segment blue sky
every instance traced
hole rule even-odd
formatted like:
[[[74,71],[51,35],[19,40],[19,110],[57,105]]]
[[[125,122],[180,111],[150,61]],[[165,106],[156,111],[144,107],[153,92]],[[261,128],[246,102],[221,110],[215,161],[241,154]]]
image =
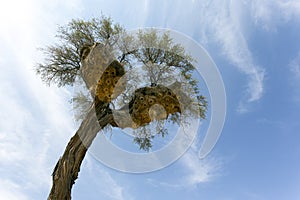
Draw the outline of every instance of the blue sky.
[[[42,60],[42,55],[36,48],[55,43],[56,26],[64,24],[74,18],[88,18],[100,16],[101,12],[112,17],[115,21],[130,29],[149,27],[169,28],[183,33],[197,41],[206,49],[217,65],[223,78],[227,96],[227,117],[221,137],[210,155],[201,161],[198,157],[198,144],[194,144],[188,152],[172,165],[156,172],[141,174],[129,174],[116,171],[101,164],[91,155],[87,154],[77,181],[73,189],[73,199],[103,199],[107,200],[162,199],[249,200],[281,199],[296,200],[300,199],[300,136],[299,132],[300,92],[300,2],[296,0],[232,0],[196,1],[198,0],[174,1],[169,0],[93,1],[68,0],[62,1],[39,1],[35,0],[23,1],[12,0],[3,2],[0,9],[0,22],[1,26],[0,39],[0,95],[0,199],[20,200],[35,199],[46,199],[51,186],[51,174],[54,166],[76,128],[72,113],[72,106],[67,102],[72,96],[70,89],[45,86],[34,73],[33,68],[34,64]]]

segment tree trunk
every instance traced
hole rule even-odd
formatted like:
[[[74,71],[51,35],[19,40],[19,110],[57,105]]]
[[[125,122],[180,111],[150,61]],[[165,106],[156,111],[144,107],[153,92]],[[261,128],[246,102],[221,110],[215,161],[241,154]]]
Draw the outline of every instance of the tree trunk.
[[[71,190],[74,183],[78,176],[80,169],[81,164],[89,147],[99,131],[107,125],[110,124],[114,124],[113,117],[110,109],[108,103],[99,102],[96,101],[91,107],[86,117],[81,124],[79,128],[75,134],[70,140],[62,156],[58,161],[55,167],[52,175],[53,177],[53,183],[52,188],[48,197],[48,200],[71,200]]]

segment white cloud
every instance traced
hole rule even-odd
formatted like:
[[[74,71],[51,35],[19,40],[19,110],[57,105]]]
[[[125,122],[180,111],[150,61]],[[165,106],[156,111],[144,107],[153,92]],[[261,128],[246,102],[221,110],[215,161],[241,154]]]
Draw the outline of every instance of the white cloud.
[[[286,20],[291,20],[292,18],[296,18],[300,17],[300,1],[296,0],[292,0],[288,1],[280,0],[282,1],[278,1],[278,7],[285,13],[283,13]]]
[[[20,2],[18,1],[9,1],[0,7],[0,20],[2,29],[6,31],[0,31],[0,42],[1,46],[0,61],[1,70],[0,77],[0,90],[1,94],[0,103],[0,157],[1,161],[0,166],[0,199],[37,199],[46,198],[51,182],[51,174],[55,164],[70,137],[74,132],[70,104],[67,102],[70,97],[69,91],[62,89],[58,89],[54,87],[46,87],[36,76],[33,70],[33,65],[41,59],[36,47],[42,46],[53,39],[45,34],[39,34],[41,30],[46,31],[50,30],[49,34],[53,37],[56,30],[56,23],[64,18],[53,18],[54,13],[49,13],[45,7],[45,2],[35,1]],[[53,6],[53,2],[49,1],[48,4]],[[60,6],[55,9],[62,9]]]
[[[1,199],[10,200],[25,200],[29,199],[27,196],[19,192],[20,188],[19,185],[16,184],[8,180],[0,180],[0,197]]]
[[[223,162],[219,159],[215,157],[209,156],[204,159],[200,159],[197,152],[191,149],[186,153],[179,159],[178,163],[181,167],[177,170],[176,175],[172,175],[172,180],[163,181],[161,180],[148,178],[147,181],[150,184],[155,187],[160,187],[158,186],[167,187],[181,189],[187,189],[187,188],[191,189],[195,188],[200,184],[208,183],[214,181],[217,177],[221,176],[221,171],[223,166]]]
[[[78,198],[82,196],[87,196],[83,194],[89,192],[93,197],[98,197],[94,199],[103,198],[113,200],[130,200],[134,199],[131,194],[126,191],[126,189],[130,182],[126,181],[127,185],[122,185],[117,178],[112,175],[113,174],[116,176],[119,174],[109,173],[109,170],[105,170],[101,164],[90,155],[92,154],[87,154],[87,155],[81,169],[80,184],[80,188],[74,188],[74,197],[78,196]]]
[[[210,13],[207,15],[212,17],[203,19],[207,20],[206,24],[208,31],[208,33],[212,34],[211,39],[217,41],[221,45],[222,51],[225,56],[231,63],[237,67],[240,71],[248,76],[248,83],[246,91],[247,96],[246,101],[249,102],[257,101],[262,97],[263,91],[264,70],[261,66],[256,65],[253,59],[252,54],[248,46],[247,40],[244,34],[243,25],[244,22],[241,14],[245,8],[237,1],[216,1],[207,12]]]
[[[256,0],[252,1],[246,0],[248,1],[245,1],[251,9],[251,14],[253,18],[255,24],[262,27],[264,29],[268,31],[276,31],[278,25],[282,23],[285,23],[289,21],[294,19],[298,19],[300,16],[300,2],[297,0]]]
[[[16,67],[17,70],[13,73],[17,78],[8,77],[0,80],[0,91],[3,95],[0,100],[1,117],[0,126],[0,157],[1,161],[0,166],[0,176],[12,180],[21,188],[28,188],[30,192],[39,191],[49,186],[51,173],[56,160],[61,152],[68,138],[73,132],[71,116],[69,112],[68,103],[61,103],[67,100],[62,92],[55,91],[55,89],[47,88],[41,85],[41,83],[35,81],[28,73]],[[2,70],[3,74],[7,75],[8,70]],[[14,59],[18,60],[17,55]]]
[[[259,100],[261,97],[263,92],[263,88],[264,70],[260,67],[254,64],[251,53],[248,47],[246,40],[242,34],[241,30],[238,29],[237,24],[232,24],[232,21],[228,19],[227,20],[225,16],[221,16],[222,19],[218,20],[213,26],[223,31],[216,31],[215,35],[218,42],[222,45],[223,53],[240,71],[248,76],[248,84],[247,91],[248,97],[247,101],[250,102]]]
[[[185,186],[196,186],[199,184],[214,181],[216,177],[220,175],[220,171],[222,166],[222,162],[219,160],[215,158],[208,156],[207,158],[200,160],[197,153],[192,151],[187,152],[182,158],[182,162],[186,169],[188,173],[187,174],[184,178],[184,182]]]
[[[294,77],[299,78],[300,78],[300,51],[297,56],[293,59],[291,60],[289,64],[290,70],[292,72]]]
[[[98,170],[96,171],[100,172],[99,177],[100,178],[96,180],[101,180],[101,183],[104,194],[112,200],[123,200],[127,199],[124,197],[124,191],[123,187],[116,182],[111,176],[108,172],[102,170]]]
[[[291,88],[292,96],[288,99],[292,100],[292,103],[296,103],[298,105],[300,101],[300,94],[299,90],[300,84],[300,50],[297,55],[290,61],[288,66],[291,74],[289,80],[289,81]]]

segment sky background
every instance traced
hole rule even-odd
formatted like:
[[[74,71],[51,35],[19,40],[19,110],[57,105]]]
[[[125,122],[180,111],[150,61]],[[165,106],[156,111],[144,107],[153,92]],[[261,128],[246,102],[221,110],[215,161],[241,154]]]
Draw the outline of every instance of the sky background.
[[[198,159],[198,143],[194,144],[188,152],[172,165],[159,171],[143,174],[129,174],[116,171],[101,164],[89,154],[85,158],[77,181],[72,191],[73,199],[109,200],[168,199],[239,200],[300,200],[300,122],[300,1],[296,0],[214,0],[210,1],[194,0],[151,0],[111,1],[49,0],[42,1],[34,0],[22,1],[11,0],[1,1],[0,12],[0,96],[0,199],[19,200],[46,199],[51,187],[51,174],[58,159],[76,128],[73,118],[72,107],[68,101],[73,97],[70,89],[45,86],[34,73],[33,66],[44,58],[37,48],[54,43],[57,26],[65,24],[74,18],[88,19],[99,16],[103,13],[129,29],[144,27],[152,27],[169,28],[181,32],[194,39],[206,49],[218,67],[223,78],[227,96],[227,116],[221,138],[209,156],[202,160]]]

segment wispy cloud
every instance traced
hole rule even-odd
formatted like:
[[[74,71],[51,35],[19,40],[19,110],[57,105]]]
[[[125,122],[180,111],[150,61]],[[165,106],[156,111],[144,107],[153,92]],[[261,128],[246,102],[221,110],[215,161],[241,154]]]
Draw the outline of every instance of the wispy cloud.
[[[46,198],[51,182],[51,174],[56,161],[59,156],[62,152],[69,138],[74,132],[72,117],[70,110],[70,104],[66,101],[70,98],[67,90],[44,86],[36,76],[33,70],[34,65],[40,58],[36,48],[52,40],[43,34],[40,35],[38,31],[43,30],[47,30],[52,27],[52,38],[55,32],[56,24],[60,19],[53,20],[53,14],[46,11],[40,16],[41,9],[45,9],[45,5],[38,1],[28,1],[24,3],[17,1],[10,1],[0,7],[0,17],[1,25],[4,31],[0,32],[0,42],[1,46],[0,63],[1,68],[0,79],[0,90],[1,94],[0,103],[0,157],[1,161],[0,166],[0,199],[37,199]],[[49,1],[49,5],[54,5]],[[40,20],[45,20],[42,24]]]
[[[223,13],[223,15],[219,13],[218,19],[213,21],[213,25],[212,26],[214,30],[215,34],[215,39],[221,44],[224,55],[228,58],[230,62],[236,66],[240,71],[248,76],[248,83],[247,92],[248,96],[247,101],[249,102],[256,101],[260,99],[263,93],[263,88],[264,70],[260,67],[254,63],[251,52],[248,47],[247,41],[243,35],[242,31],[239,24],[236,24],[235,20]],[[234,12],[232,9],[230,12]],[[217,31],[221,29],[223,31]]]
[[[263,28],[264,30],[269,31],[276,31],[278,25],[285,23],[291,20],[299,18],[300,14],[300,2],[297,0],[257,0],[251,1],[247,0],[249,1],[245,1],[248,5],[251,10],[251,14],[255,24]]]
[[[44,87],[40,83],[33,81],[32,76],[30,76],[21,69],[14,71],[13,75],[18,78],[9,79],[0,79],[0,90],[3,95],[0,100],[1,117],[0,126],[0,157],[1,161],[0,166],[0,174],[1,178],[5,178],[11,180],[17,185],[16,190],[24,191],[25,189],[29,189],[29,197],[31,192],[43,191],[42,189],[48,187],[50,183],[50,175],[56,160],[62,151],[67,139],[73,132],[71,114],[69,113],[68,102],[64,103],[67,95],[63,92],[59,92],[54,89]],[[2,69],[3,74],[9,74],[7,69]],[[14,58],[18,61],[18,56]]]
[[[216,41],[220,46],[224,56],[243,74],[247,75],[248,79],[248,83],[245,92],[245,97],[241,100],[240,104],[243,111],[247,111],[247,104],[258,100],[262,97],[264,88],[263,83],[265,75],[265,70],[260,66],[256,64],[248,45],[247,39],[244,32],[244,28],[243,11],[246,8],[238,1],[213,1],[207,8],[204,12],[206,13],[205,17],[202,17],[202,22],[206,31],[202,34],[202,38],[207,38],[213,41]],[[210,35],[204,37],[203,35],[208,35],[206,34]]]
[[[290,83],[292,90],[291,90],[293,93],[292,97],[290,98],[293,102],[298,104],[300,101],[300,94],[299,90],[300,84],[300,50],[297,55],[290,61],[288,66],[289,68],[290,74],[291,72],[290,79]]]
[[[25,197],[27,196],[19,192],[20,188],[19,188],[20,186],[8,180],[0,180],[0,195],[1,199],[18,200],[26,200],[30,198]]]
[[[202,32],[202,38],[214,40],[218,42],[221,46],[223,53],[232,64],[236,66],[238,70],[247,75],[248,79],[247,87],[245,90],[245,95],[241,100],[237,109],[238,112],[243,113],[248,112],[251,105],[249,103],[257,101],[261,98],[264,92],[264,81],[266,74],[266,70],[261,66],[257,62],[253,57],[251,50],[250,50],[247,38],[247,23],[252,22],[258,26],[256,27],[269,31],[276,31],[278,25],[299,18],[300,14],[300,2],[296,0],[285,1],[281,0],[277,0],[273,1],[269,0],[258,1],[260,0],[250,1],[215,1],[210,3],[204,11],[205,15],[201,20],[204,26],[205,31]],[[249,14],[245,18],[245,13]],[[208,32],[210,36],[206,36]]]
[[[185,154],[180,159],[177,164],[181,166],[177,171],[177,175],[170,180],[163,181],[161,180],[149,178],[147,180],[148,183],[153,186],[156,187],[160,186],[181,189],[185,189],[190,188],[188,189],[196,188],[198,185],[208,183],[214,181],[217,177],[221,176],[221,172],[224,162],[216,157],[209,156],[204,159],[200,159],[197,152],[192,149]]]
[[[296,78],[300,78],[300,52],[298,52],[298,55],[294,58],[291,60],[289,64],[290,70]]]
[[[184,182],[185,182],[187,186],[195,186],[202,183],[214,181],[217,176],[220,176],[220,171],[222,167],[223,163],[219,159],[212,157],[208,156],[207,158],[200,160],[197,153],[193,151],[189,151],[186,155],[183,156],[182,161],[182,162],[186,169],[187,173],[187,174],[184,178]]]
[[[130,181],[126,181],[127,185],[126,186],[119,182],[117,176],[118,174],[108,172],[111,170],[106,170],[106,168],[102,165],[89,154],[87,154],[82,170],[83,170],[82,174],[81,179],[82,188],[86,188],[85,190],[90,190],[93,197],[102,198],[113,200],[134,200],[133,196],[126,191],[127,187],[130,183]],[[79,191],[81,189],[78,189],[78,192],[83,193]],[[88,187],[85,186],[88,185]]]

